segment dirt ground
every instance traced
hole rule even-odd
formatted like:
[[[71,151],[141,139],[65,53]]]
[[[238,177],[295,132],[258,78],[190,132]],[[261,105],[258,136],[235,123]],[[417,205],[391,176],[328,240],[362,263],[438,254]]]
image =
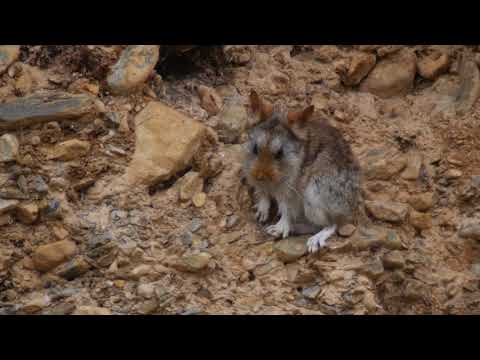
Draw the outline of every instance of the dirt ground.
[[[142,314],[480,314],[480,245],[480,230],[472,236],[459,236],[465,221],[479,221],[480,177],[479,103],[467,104],[477,84],[462,78],[461,53],[467,50],[475,59],[477,48],[461,46],[380,46],[260,45],[191,49],[179,53],[161,48],[160,60],[140,90],[122,96],[111,93],[106,78],[126,47],[118,45],[64,46],[22,45],[18,62],[30,67],[12,65],[0,78],[0,105],[45,90],[92,95],[104,105],[103,114],[0,131],[0,135],[15,134],[19,143],[18,160],[0,164],[0,198],[38,205],[41,214],[31,222],[22,220],[18,209],[0,214],[0,314],[60,314],[83,313]],[[255,222],[252,193],[240,176],[244,128],[224,117],[241,117],[251,89],[256,89],[266,100],[296,108],[311,104],[345,134],[365,173],[362,185],[364,214],[350,236],[334,235],[326,248],[314,255],[303,253],[288,260],[281,256],[281,244],[264,233],[262,226]],[[169,180],[104,192],[107,187],[122,177],[131,162],[136,148],[136,116],[152,101],[160,101],[208,127],[210,135],[190,163]],[[376,69],[405,49],[421,57],[436,51],[449,57],[448,68],[429,80],[414,72],[413,84],[403,95],[384,97],[365,90],[368,74],[358,84],[346,85],[345,70],[358,54],[373,54]],[[39,247],[61,241],[72,241],[76,247],[74,259],[83,263],[85,270],[68,277],[60,271],[67,261],[47,271],[40,271],[34,260]],[[89,150],[69,160],[53,159],[50,155],[57,145],[72,138],[90,143]],[[205,199],[178,199],[188,173],[200,174]],[[457,103],[466,104],[466,112],[453,111]]]

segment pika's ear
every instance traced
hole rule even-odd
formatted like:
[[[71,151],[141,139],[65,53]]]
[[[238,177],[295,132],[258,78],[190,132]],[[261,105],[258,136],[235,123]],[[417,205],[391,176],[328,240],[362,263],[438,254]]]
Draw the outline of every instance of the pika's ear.
[[[288,112],[287,118],[288,122],[288,125],[302,125],[311,118],[315,110],[313,105],[311,105],[305,109],[301,111],[292,111]]]
[[[253,113],[259,116],[259,121],[263,121],[270,117],[272,115],[273,111],[273,105],[268,102],[269,101],[262,100],[259,96],[256,91],[252,90],[250,94],[250,103],[251,109]]]

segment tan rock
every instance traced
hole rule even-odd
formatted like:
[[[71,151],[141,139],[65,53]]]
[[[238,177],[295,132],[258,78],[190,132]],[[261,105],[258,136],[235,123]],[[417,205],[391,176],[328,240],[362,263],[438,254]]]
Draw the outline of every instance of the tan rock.
[[[356,227],[352,224],[348,224],[339,228],[338,232],[340,236],[345,237],[350,237],[356,231]]]
[[[292,237],[280,240],[274,246],[274,250],[278,258],[282,261],[286,263],[294,262],[295,261],[307,253],[307,249],[306,242],[308,237],[303,236],[299,237]]]
[[[384,255],[383,260],[383,265],[385,269],[393,270],[395,269],[399,269],[403,268],[405,264],[405,260],[402,253],[399,251],[393,251]]]
[[[89,271],[91,267],[89,263],[81,256],[79,256],[68,262],[57,267],[55,270],[56,275],[68,280],[72,280],[84,274]]]
[[[358,85],[361,81],[374,67],[376,63],[376,59],[375,55],[367,53],[362,52],[354,55],[348,68],[348,71],[345,76],[343,82],[348,86]]]
[[[249,118],[245,106],[234,97],[233,99],[226,101],[220,112],[210,119],[212,126],[217,132],[221,141],[225,143],[232,144],[237,143],[241,135],[245,131]]]
[[[73,315],[83,315],[100,316],[111,315],[111,311],[109,309],[100,307],[90,306],[78,306],[72,314]]]
[[[12,134],[5,134],[0,137],[0,163],[5,162],[16,161],[18,157],[19,151],[19,144],[18,140],[16,136]]]
[[[75,243],[71,241],[67,240],[57,242],[40,246],[34,251],[32,258],[34,265],[36,270],[42,272],[46,272],[52,269],[71,258],[75,255],[77,251],[77,247]]]
[[[404,95],[412,89],[416,71],[416,58],[415,54],[407,49],[404,49],[388,56],[380,61],[360,85],[360,90],[369,92],[382,98],[389,98],[395,96]]]
[[[401,177],[406,180],[417,180],[420,175],[421,167],[423,163],[423,156],[418,153],[414,153],[409,155],[407,163],[407,166],[403,172],[402,171]]]
[[[49,296],[44,294],[36,294],[22,307],[21,312],[27,314],[32,314],[37,313],[46,307],[50,305],[51,300]]]
[[[56,146],[52,155],[48,158],[52,159],[56,159],[65,161],[69,161],[86,155],[90,150],[91,146],[89,142],[76,139],[72,139],[61,143]]]
[[[37,219],[38,218],[39,210],[38,206],[34,203],[25,203],[18,205],[16,209],[16,216],[20,221],[21,222],[25,224],[30,224],[34,223]]]
[[[418,73],[425,79],[434,80],[440,75],[448,70],[450,63],[448,54],[444,53],[437,52],[426,56],[420,57],[417,62]]]
[[[393,176],[401,171],[406,167],[407,161],[404,155],[381,149],[375,149],[368,152],[361,160],[362,168],[364,169],[364,173],[367,180],[389,180]]]
[[[391,222],[396,223],[404,222],[408,214],[408,208],[406,205],[399,203],[387,201],[365,201],[366,208],[372,216],[379,220]]]
[[[447,180],[452,180],[460,178],[463,174],[462,171],[461,171],[457,169],[450,169],[446,171],[444,175]]]
[[[159,59],[159,45],[129,45],[122,53],[117,63],[112,68],[111,72],[107,78],[108,85],[113,92],[118,94],[131,92],[139,89],[152,73]]]
[[[197,253],[199,254],[185,255],[183,256],[172,264],[172,267],[180,271],[196,273],[206,269],[211,259],[211,255],[207,253]]]
[[[427,193],[425,193],[413,195],[408,198],[408,202],[414,209],[418,211],[423,212],[430,210],[433,206],[434,202],[434,194],[431,192]]]
[[[415,211],[411,211],[410,214],[410,222],[413,227],[419,230],[423,230],[430,229],[432,226],[432,219],[431,215],[427,213],[423,213]]]
[[[204,206],[206,202],[207,198],[207,196],[204,192],[200,192],[200,193],[195,194],[192,199],[192,203],[193,203],[195,207],[199,208]]]
[[[13,200],[0,199],[0,215],[2,215],[16,208],[19,203],[19,202],[20,201],[11,199]]]
[[[16,61],[20,54],[20,45],[0,45],[0,75],[4,73],[12,63]]]
[[[182,177],[179,181],[179,197],[181,201],[187,201],[192,199],[194,195],[203,191],[204,182],[202,178],[198,172],[190,171]]]
[[[207,111],[209,115],[215,115],[221,110],[223,103],[222,99],[219,95],[215,90],[211,88],[206,86],[200,85],[197,89],[198,94],[200,98],[202,108]]]
[[[151,265],[142,264],[133,269],[130,273],[130,276],[134,279],[139,279],[144,276],[150,275],[153,271],[153,269]]]
[[[463,238],[467,238],[472,239],[479,241],[480,241],[480,221],[476,220],[469,220],[461,224],[459,231],[459,236]]]
[[[131,162],[126,172],[126,179],[129,184],[150,184],[160,181],[165,181],[189,165],[194,155],[199,149],[206,132],[205,127],[199,123],[172,109],[158,102],[150,102],[136,118],[136,148]]]

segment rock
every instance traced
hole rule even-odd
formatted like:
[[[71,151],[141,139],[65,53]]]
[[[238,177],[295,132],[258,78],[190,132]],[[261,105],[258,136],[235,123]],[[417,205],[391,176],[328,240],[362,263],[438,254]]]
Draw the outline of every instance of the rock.
[[[19,201],[17,200],[10,200],[0,199],[0,215],[4,214],[16,208],[19,203]]]
[[[423,159],[422,155],[417,153],[412,153],[408,158],[407,166],[401,175],[402,178],[406,180],[416,180],[420,176],[421,166],[422,168]]]
[[[375,55],[366,53],[359,53],[355,54],[351,60],[347,73],[343,77],[343,81],[345,85],[350,86],[358,85],[364,77],[368,75],[369,73],[374,67],[376,63],[376,59]]]
[[[152,273],[153,269],[152,266],[144,264],[142,264],[133,269],[130,273],[130,276],[134,279],[139,279],[144,276],[146,276]]]
[[[292,237],[280,240],[274,246],[274,250],[278,258],[282,261],[286,263],[294,262],[295,261],[307,253],[307,249],[306,242],[308,237],[303,236],[301,237]]]
[[[207,196],[204,192],[200,192],[200,193],[195,194],[192,199],[192,203],[193,203],[195,207],[199,208],[204,206],[206,202]]]
[[[367,250],[373,247],[381,246],[384,243],[387,236],[386,232],[379,229],[371,228],[359,227],[358,231],[354,235],[352,242],[355,248],[359,250]]]
[[[447,71],[450,65],[449,56],[445,53],[441,53],[437,52],[430,55],[425,56],[421,57],[417,60],[417,64],[418,72],[423,78],[431,80],[435,80],[438,76]]]
[[[473,59],[462,57],[460,61],[459,71],[460,77],[460,85],[455,95],[455,108],[458,115],[462,115],[468,113],[476,102],[480,96],[480,72],[476,64]]]
[[[172,267],[180,271],[187,272],[196,273],[206,269],[211,259],[211,255],[207,253],[198,253],[200,254],[185,255],[172,264]]]
[[[109,309],[100,307],[90,306],[78,306],[72,314],[73,315],[84,315],[100,316],[111,315],[111,311]]]
[[[423,230],[430,229],[432,226],[432,218],[430,214],[418,212],[416,211],[411,211],[410,214],[410,222],[413,227],[419,230]]]
[[[160,181],[166,181],[189,165],[193,157],[198,151],[206,132],[205,127],[199,123],[172,109],[158,102],[151,102],[136,116],[136,148],[131,162],[126,172],[126,176],[128,184],[153,184]]]
[[[386,221],[394,223],[399,223],[404,222],[408,214],[408,208],[406,205],[399,203],[387,201],[365,201],[365,207],[373,217],[379,220]]]
[[[219,113],[222,107],[223,103],[222,99],[217,92],[213,89],[206,86],[200,85],[197,89],[198,94],[200,98],[201,103],[201,107],[206,110],[209,115],[215,115]]]
[[[203,224],[202,220],[198,218],[194,218],[191,222],[189,226],[189,230],[193,233],[197,232],[203,225]]]
[[[43,200],[38,204],[41,215],[47,218],[56,219],[61,219],[62,217],[62,209],[60,201],[56,199],[52,199],[47,201]]]
[[[21,308],[21,312],[27,314],[32,314],[37,313],[46,307],[50,305],[51,300],[49,296],[44,294],[40,294],[36,295]]]
[[[21,222],[24,224],[30,224],[34,223],[37,219],[39,214],[39,210],[37,205],[34,203],[25,203],[18,205],[16,209],[16,216],[19,220]]]
[[[112,92],[119,94],[126,93],[139,89],[152,73],[159,59],[159,51],[160,49],[158,45],[129,45],[122,53],[117,63],[113,66],[111,71],[107,78],[107,83]]]
[[[305,288],[302,291],[302,295],[307,298],[311,300],[315,300],[319,294],[321,290],[320,286],[317,286],[316,284],[316,286]]]
[[[115,287],[121,289],[123,289],[125,287],[126,283],[126,281],[121,279],[118,279],[113,281]]]
[[[425,212],[429,210],[433,207],[434,201],[434,194],[430,192],[431,193],[424,193],[410,196],[408,200],[408,203],[416,210],[421,212]]]
[[[74,304],[71,304],[68,303],[64,304],[60,304],[46,311],[42,312],[43,315],[58,315],[56,316],[63,315],[68,315],[72,313],[75,309],[76,308]]]
[[[45,123],[70,119],[76,119],[88,114],[99,112],[99,106],[97,100],[87,95],[74,95],[62,92],[41,92],[28,97],[18,98],[15,100],[0,104],[0,129],[12,129],[41,123]]]
[[[245,130],[248,123],[248,115],[245,106],[238,101],[237,98],[233,98],[225,104],[220,112],[215,116],[210,119],[213,128],[218,132],[219,138],[221,141],[227,144],[234,144],[238,142],[240,137]]]
[[[405,260],[401,252],[399,251],[392,251],[392,252],[385,254],[383,258],[383,265],[385,269],[392,270],[399,269],[403,268],[405,264]]]
[[[368,152],[362,159],[362,168],[364,169],[364,173],[367,180],[389,180],[394,175],[398,173],[404,169],[407,163],[405,156],[381,149],[375,149]]]
[[[79,256],[66,263],[59,266],[55,269],[56,275],[70,281],[84,274],[89,271],[91,267],[89,263],[85,261],[84,257]]]
[[[223,49],[227,60],[233,64],[238,65],[244,65],[251,61],[252,55],[251,48],[247,45],[225,45]]]
[[[0,227],[3,226],[8,225],[13,223],[13,219],[12,219],[11,215],[7,214],[3,215],[0,215]],[[1,203],[1,199],[0,202]],[[1,208],[1,204],[0,205]]]
[[[1,75],[7,70],[9,66],[15,62],[18,58],[20,54],[20,45],[0,45],[0,75]]]
[[[137,311],[141,314],[146,315],[154,313],[157,309],[158,307],[158,303],[157,299],[151,299],[146,301],[145,301],[137,305]]]
[[[448,180],[452,180],[460,178],[463,174],[462,171],[461,171],[457,169],[450,169],[445,172],[444,177]]]
[[[61,143],[56,146],[52,154],[48,159],[54,159],[58,160],[67,161],[73,160],[79,157],[85,156],[90,150],[91,146],[89,142],[76,139],[72,139]]]
[[[473,239],[479,241],[480,241],[480,221],[465,221],[460,227],[459,232],[459,236],[463,238]]]
[[[190,171],[182,177],[179,181],[179,197],[181,201],[187,201],[192,199],[194,195],[203,191],[204,182],[202,178],[198,172]]]
[[[350,237],[356,231],[356,227],[350,223],[339,228],[338,233],[340,236],[345,237]]]
[[[384,272],[384,267],[382,261],[379,261],[381,260],[377,258],[365,264],[360,268],[360,272],[364,274],[370,278],[374,279],[374,280],[380,277]]]
[[[412,89],[416,71],[416,58],[415,54],[407,49],[404,49],[381,60],[369,74],[365,80],[361,83],[360,88],[361,91],[369,92],[381,98],[388,98],[401,95],[404,95]]]
[[[75,243],[71,241],[67,240],[63,240],[49,244],[40,246],[34,251],[32,258],[34,266],[36,270],[42,272],[46,272],[52,269],[66,261],[75,255],[77,251],[77,247]]]
[[[47,193],[49,189],[48,186],[42,176],[35,176],[33,180],[32,181],[31,186],[35,192],[42,193],[44,194]]]
[[[18,157],[19,151],[19,144],[18,140],[15,135],[9,134],[5,134],[0,137],[0,163],[5,162],[16,161]]]
[[[386,248],[392,250],[399,250],[404,248],[404,247],[400,238],[396,232],[394,231],[388,231],[387,234],[386,238],[384,240],[382,245]]]
[[[155,288],[154,284],[140,284],[137,288],[137,294],[142,297],[149,299],[151,299],[155,294]]]

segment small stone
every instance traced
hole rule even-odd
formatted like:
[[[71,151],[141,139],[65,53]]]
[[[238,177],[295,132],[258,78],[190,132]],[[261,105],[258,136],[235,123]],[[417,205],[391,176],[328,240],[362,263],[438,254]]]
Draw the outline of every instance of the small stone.
[[[182,256],[179,260],[172,264],[172,267],[180,271],[196,273],[206,269],[211,259],[211,255],[207,253],[198,253],[200,254],[186,255]]]
[[[348,71],[343,78],[344,84],[348,86],[358,85],[364,77],[366,77],[368,74],[374,67],[376,63],[376,59],[375,55],[366,53],[359,53],[354,55],[352,59],[348,68]]]
[[[316,286],[305,288],[302,291],[302,295],[307,298],[311,300],[315,300],[319,294],[321,290],[320,286],[317,286],[316,284]]]
[[[2,75],[9,67],[12,64],[17,60],[20,54],[20,45],[0,45],[0,75]]]
[[[60,304],[46,311],[42,312],[43,315],[58,315],[56,316],[63,315],[68,315],[72,313],[75,309],[75,305],[74,304],[70,304],[66,303],[68,304]]]
[[[145,301],[137,305],[137,311],[141,314],[146,315],[154,313],[157,309],[158,307],[158,303],[157,299],[151,299],[146,301]]]
[[[46,307],[50,305],[51,300],[49,296],[44,294],[39,294],[29,301],[26,305],[21,308],[21,312],[25,313],[26,314],[32,314],[37,313]]]
[[[294,262],[307,253],[307,249],[306,242],[308,237],[303,236],[301,237],[292,237],[280,240],[274,246],[274,250],[280,260],[286,263]]]
[[[41,142],[41,140],[39,136],[32,136],[32,138],[30,140],[31,145],[36,146],[40,144]]]
[[[66,263],[61,265],[55,269],[55,274],[70,281],[84,274],[89,271],[91,267],[89,263],[85,261],[85,259],[80,256]]]
[[[153,270],[151,266],[150,265],[142,264],[144,265],[140,265],[135,268],[130,272],[130,276],[135,279],[139,279],[144,276],[150,275],[151,274]]]
[[[372,292],[368,291],[369,292],[365,292],[363,299],[363,303],[369,312],[373,312],[380,308],[375,299],[375,295]]]
[[[416,211],[411,211],[410,214],[410,222],[413,227],[419,230],[426,230],[431,228],[432,226],[432,218],[430,214],[418,212]]]
[[[0,227],[2,226],[9,225],[13,223],[13,220],[10,214],[3,214],[5,215],[0,215]],[[1,200],[0,202],[1,204]]]
[[[10,211],[15,209],[19,203],[19,201],[17,200],[10,200],[0,199],[0,215],[2,215]]]
[[[218,132],[219,138],[221,141],[227,144],[234,144],[238,142],[241,134],[245,131],[248,121],[248,115],[245,106],[242,104],[237,102],[235,98],[226,103],[218,114],[210,119],[213,128]]]
[[[67,240],[56,242],[50,244],[39,246],[34,252],[32,258],[34,266],[36,270],[42,272],[46,272],[50,270],[64,262],[70,258],[74,256],[77,251],[77,247],[75,243],[71,241]]]
[[[9,134],[5,134],[0,137],[0,162],[7,162],[16,161],[18,157],[19,151],[19,144],[18,140],[15,135]]]
[[[379,260],[381,259],[376,259],[364,265],[360,270],[363,273],[367,276],[373,279],[376,279],[380,277],[384,272],[384,267],[382,261]]]
[[[460,178],[463,174],[462,171],[455,169],[450,169],[446,171],[444,175],[447,180],[452,180]]]
[[[392,153],[388,151],[384,151],[383,149],[375,149],[368,152],[362,160],[362,167],[364,170],[365,176],[367,180],[389,180],[393,176],[401,171],[406,167],[407,161],[406,157],[401,154]]]
[[[53,159],[65,161],[69,161],[86,155],[90,150],[91,146],[89,142],[76,139],[72,139],[74,140],[69,140],[59,144],[54,148],[53,154],[48,159]]]
[[[383,258],[383,264],[384,268],[390,270],[399,269],[403,268],[405,264],[405,260],[401,252],[399,251],[392,251],[392,252],[385,254]]]
[[[215,90],[211,88],[206,86],[200,85],[197,89],[198,94],[200,98],[202,108],[207,111],[209,115],[216,115],[222,108],[223,102],[221,98]]]
[[[356,231],[356,227],[350,223],[339,228],[338,232],[340,236],[345,237],[350,237]]]
[[[33,180],[32,181],[31,186],[35,192],[41,193],[43,194],[48,192],[49,188],[42,176],[35,176]]]
[[[231,229],[232,228],[237,224],[239,220],[238,216],[234,214],[235,215],[228,216],[227,218],[226,225],[227,229]]]
[[[199,208],[204,206],[206,202],[207,196],[204,192],[200,192],[202,193],[198,193],[193,196],[192,201],[195,207]]]
[[[386,221],[394,223],[399,223],[404,222],[408,214],[408,207],[404,204],[388,201],[365,201],[365,206],[369,213],[375,218],[379,220]]]
[[[421,212],[425,212],[429,210],[433,207],[434,201],[434,194],[430,192],[428,193],[424,193],[410,196],[408,200],[408,203],[416,210]]]
[[[53,200],[43,201],[38,204],[40,212],[42,215],[48,218],[55,219],[60,219],[62,216],[62,208],[59,200],[55,199],[51,199]]]
[[[113,281],[115,287],[120,288],[118,289],[123,289],[125,287],[126,283],[126,281],[121,279],[118,279]]]
[[[404,247],[400,238],[396,232],[394,231],[388,231],[387,234],[386,238],[384,239],[383,246],[388,249],[393,250],[399,250],[404,248]]]
[[[480,221],[476,220],[478,221],[467,221],[463,223],[460,227],[459,232],[459,236],[463,238],[473,239],[479,241],[480,241]]]
[[[179,181],[179,196],[181,201],[187,201],[192,199],[195,194],[202,192],[204,184],[203,180],[199,173],[197,172],[190,171],[182,177]]]
[[[109,309],[100,307],[90,306],[78,306],[72,314],[73,315],[83,315],[100,316],[111,315],[111,311]]]
[[[112,92],[119,94],[132,92],[140,88],[152,73],[158,61],[160,48],[158,45],[129,45],[122,53],[117,63],[112,68],[111,72],[107,78],[107,83]]]
[[[419,177],[423,160],[422,154],[414,153],[408,157],[407,167],[406,168],[401,175],[402,178],[406,180],[415,180]]]
[[[445,53],[435,53],[428,56],[424,56],[418,59],[417,64],[418,72],[423,78],[431,80],[435,80],[438,76],[447,71],[450,65],[449,56]]]
[[[31,224],[35,222],[37,220],[39,212],[38,206],[34,203],[24,203],[19,205],[18,205],[16,209],[16,217],[24,224]]]
[[[476,277],[480,277],[480,263],[476,263],[472,265],[471,270],[475,275]]]
[[[151,299],[155,294],[155,286],[152,284],[140,284],[137,288],[137,294],[142,297],[149,299]]]
[[[371,248],[380,246],[384,243],[387,236],[386,232],[379,229],[371,228],[360,227],[354,236],[352,242],[354,247],[360,251],[367,250]]]
[[[194,218],[191,222],[189,226],[189,230],[193,233],[197,232],[203,225],[202,221],[200,219],[196,218]]]

